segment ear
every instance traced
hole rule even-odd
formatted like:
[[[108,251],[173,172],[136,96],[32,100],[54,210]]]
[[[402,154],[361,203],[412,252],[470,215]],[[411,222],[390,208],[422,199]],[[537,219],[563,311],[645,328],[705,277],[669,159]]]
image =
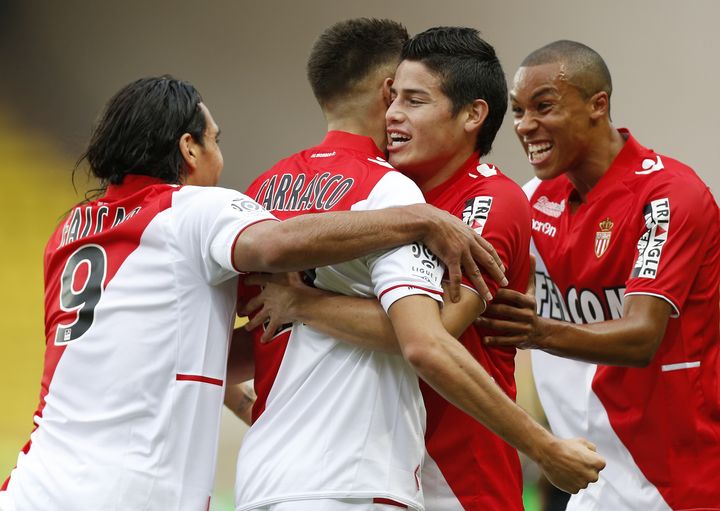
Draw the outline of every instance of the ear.
[[[193,173],[197,167],[197,144],[190,133],[184,133],[180,138],[178,143],[180,152],[187,167],[189,175]]]
[[[597,120],[603,117],[609,117],[609,97],[606,91],[600,91],[592,96],[589,101],[590,109],[590,116],[592,120]]]
[[[392,102],[391,95],[391,87],[393,83],[393,78],[388,77],[384,80],[382,89],[383,97],[387,110]]]
[[[475,132],[479,131],[488,115],[489,111],[489,107],[486,101],[481,99],[476,99],[466,107],[466,113],[465,128],[466,132]]]

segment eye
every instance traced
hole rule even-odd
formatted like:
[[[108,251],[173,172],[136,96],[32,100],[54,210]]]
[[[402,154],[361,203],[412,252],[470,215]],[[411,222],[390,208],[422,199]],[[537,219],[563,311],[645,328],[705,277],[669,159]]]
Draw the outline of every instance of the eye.
[[[552,107],[552,103],[545,101],[538,103],[537,108],[538,111],[542,113],[549,111]]]
[[[423,104],[424,102],[416,98],[409,98],[407,101],[407,103],[411,106],[417,106]]]
[[[523,109],[516,105],[513,105],[511,109],[512,112],[514,117],[521,117],[523,114]]]

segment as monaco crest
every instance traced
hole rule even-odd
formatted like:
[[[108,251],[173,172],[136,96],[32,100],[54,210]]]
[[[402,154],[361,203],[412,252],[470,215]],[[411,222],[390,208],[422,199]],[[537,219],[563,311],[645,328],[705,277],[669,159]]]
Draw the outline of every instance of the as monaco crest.
[[[599,223],[600,231],[596,233],[595,244],[594,248],[596,257],[599,258],[604,254],[609,246],[610,241],[611,237],[611,231],[614,225],[609,217]]]

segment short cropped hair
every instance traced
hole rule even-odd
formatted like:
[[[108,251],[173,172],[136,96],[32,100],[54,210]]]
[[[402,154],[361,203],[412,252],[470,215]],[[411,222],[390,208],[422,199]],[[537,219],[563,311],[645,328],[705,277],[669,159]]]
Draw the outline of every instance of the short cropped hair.
[[[139,174],[154,177],[168,183],[177,184],[182,182],[187,172],[178,142],[183,134],[188,133],[202,146],[206,127],[206,118],[200,106],[202,98],[198,91],[190,83],[165,75],[139,79],[125,86],[110,99],[92,133],[88,147],[78,161],[78,166],[84,159],[89,163],[91,173],[100,180],[104,190],[109,184],[121,184],[126,174]]]
[[[450,99],[454,116],[463,108],[477,99],[482,99],[488,104],[489,110],[488,115],[478,135],[476,147],[481,156],[489,153],[498,130],[502,124],[508,103],[507,82],[500,62],[493,47],[480,37],[479,32],[473,28],[459,27],[434,27],[414,36],[405,46],[402,53],[402,60],[417,61],[422,63],[441,79],[441,90]]]
[[[380,67],[398,63],[403,44],[408,40],[408,33],[404,26],[397,22],[388,19],[358,18],[336,23],[323,32],[313,46],[307,65],[307,76],[314,94],[320,105],[324,106],[350,92],[354,86]]]
[[[601,91],[605,91],[610,98],[612,91],[612,82],[610,73],[604,60],[595,50],[581,43],[568,40],[559,40],[548,44],[530,53],[521,63],[521,67],[526,67],[554,63],[564,63],[567,67],[567,73],[569,82],[578,89],[586,99]]]

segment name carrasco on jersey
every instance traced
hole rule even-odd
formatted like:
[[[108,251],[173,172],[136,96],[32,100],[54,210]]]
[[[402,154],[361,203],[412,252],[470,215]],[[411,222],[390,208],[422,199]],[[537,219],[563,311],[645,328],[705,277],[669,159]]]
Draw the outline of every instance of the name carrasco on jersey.
[[[338,173],[324,172],[315,175],[308,181],[308,176],[304,174],[295,175],[288,173],[273,176],[262,183],[256,196],[255,200],[269,210],[297,211],[306,210],[331,210],[353,186],[355,180]]]

